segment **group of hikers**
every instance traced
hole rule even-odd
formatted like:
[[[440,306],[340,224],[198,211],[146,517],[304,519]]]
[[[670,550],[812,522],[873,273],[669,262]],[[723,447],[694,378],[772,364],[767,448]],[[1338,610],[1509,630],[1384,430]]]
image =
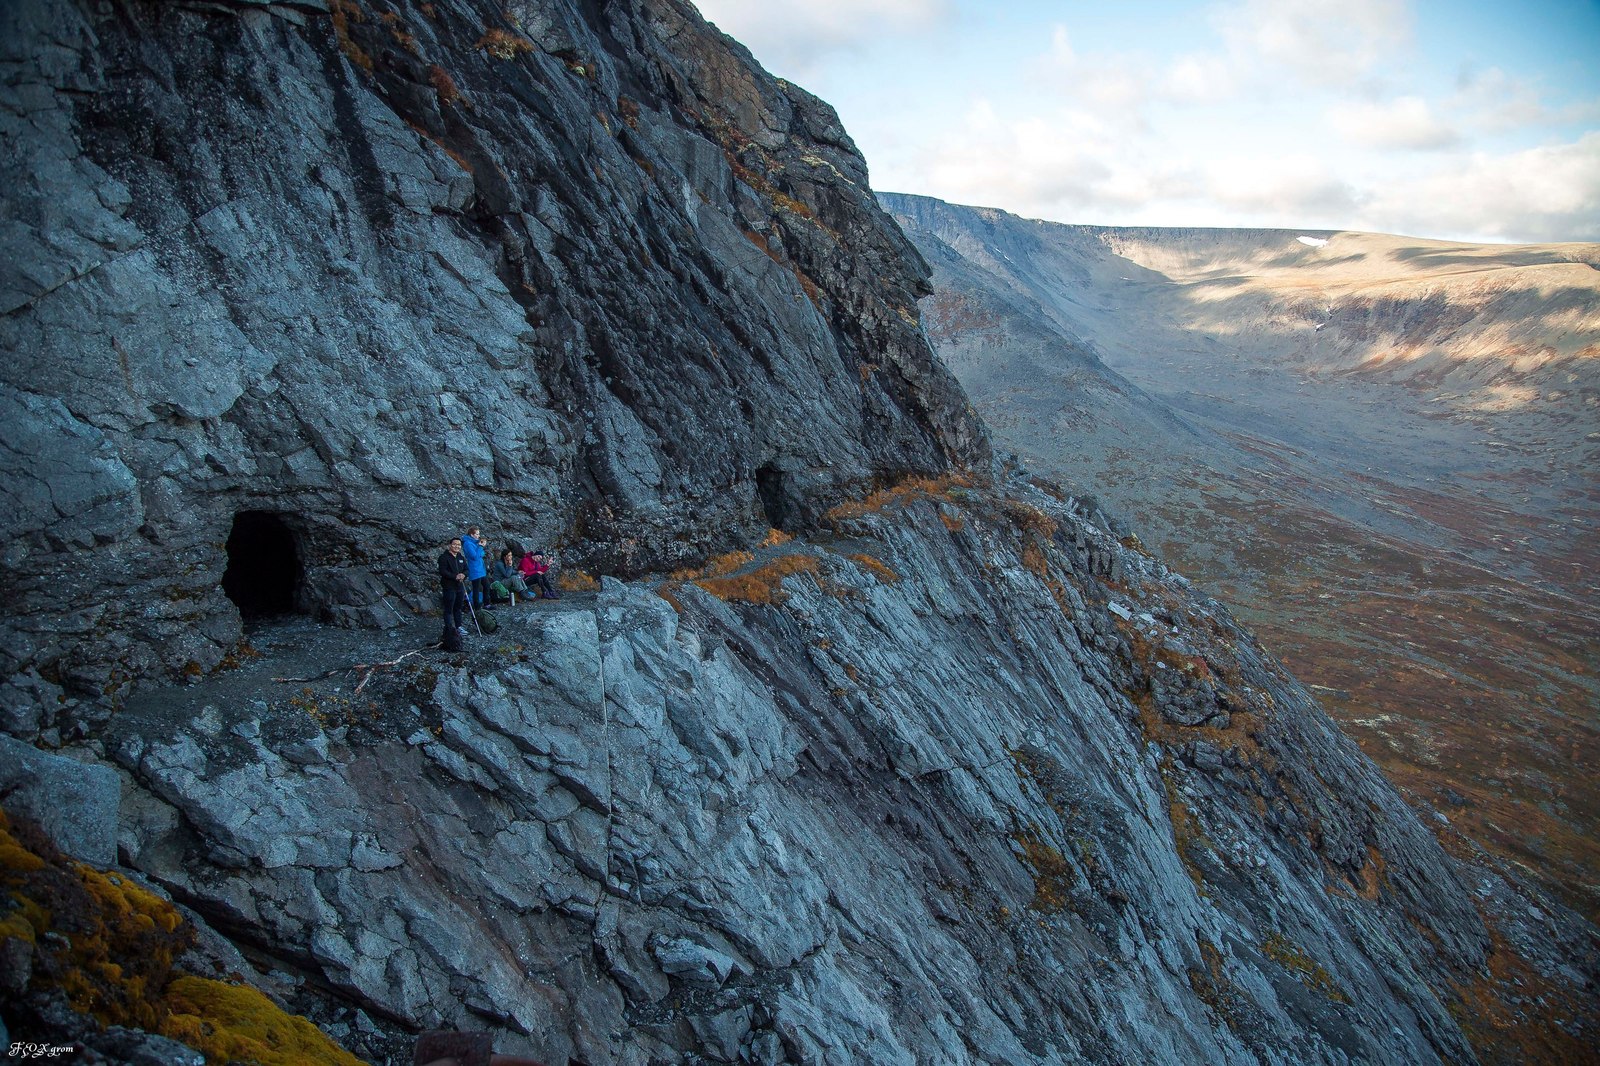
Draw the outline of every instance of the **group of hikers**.
[[[470,526],[464,535],[450,539],[438,559],[437,567],[441,583],[441,606],[444,619],[444,643],[446,647],[459,646],[460,638],[466,634],[466,619],[480,610],[493,611],[500,603],[514,603],[517,594],[527,598],[561,598],[551,582],[552,561],[549,554],[541,550],[529,550],[517,561],[518,550],[513,544],[504,548],[496,562],[488,563],[488,543],[479,526]]]

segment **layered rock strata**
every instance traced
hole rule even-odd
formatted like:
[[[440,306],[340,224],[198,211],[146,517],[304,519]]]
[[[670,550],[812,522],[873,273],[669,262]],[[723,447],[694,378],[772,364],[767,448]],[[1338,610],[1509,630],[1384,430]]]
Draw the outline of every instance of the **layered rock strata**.
[[[190,908],[225,972],[287,998],[375,1063],[420,1027],[493,1028],[499,1047],[551,1063],[1468,1062],[1509,958],[1527,968],[1521,1010],[1548,1040],[1587,1038],[1571,994],[1594,989],[1590,933],[1559,908],[1532,910],[1515,883],[1450,861],[1372,766],[1226,613],[1066,499],[990,463],[984,428],[921,335],[915,304],[927,271],[868,193],[864,166],[827,106],[777,80],[674,0],[605,4],[33,3],[0,8],[8,200],[0,334],[6,346],[6,732],[120,772],[119,860]],[[325,650],[312,624],[255,631],[266,657],[235,646],[242,613],[274,607],[256,578],[287,575],[298,611],[358,625],[426,606],[432,546],[472,522],[568,549],[607,577],[597,595],[524,608],[464,658],[351,659]]]
[[[238,611],[222,591],[236,515],[263,512],[291,544],[283,571],[297,609],[356,625],[393,620],[382,599],[423,606],[423,553],[472,521],[531,543],[570,548],[569,562],[620,574],[697,559],[768,526],[797,527],[850,492],[985,456],[984,431],[920,335],[915,302],[925,291],[924,267],[870,197],[863,163],[829,106],[764,72],[682,3],[583,5],[518,3],[83,4],[32,0],[1,12],[7,252],[0,269],[0,345],[7,353],[3,460],[9,610],[0,647],[5,675],[64,686],[71,697],[118,695],[136,678],[212,670],[239,636]],[[265,549],[250,538],[233,551],[249,567]]]

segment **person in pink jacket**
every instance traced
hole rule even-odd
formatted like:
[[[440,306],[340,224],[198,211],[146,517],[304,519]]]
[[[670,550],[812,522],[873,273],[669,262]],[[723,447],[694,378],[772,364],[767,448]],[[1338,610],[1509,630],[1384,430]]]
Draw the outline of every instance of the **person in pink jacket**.
[[[519,565],[519,569],[527,585],[538,590],[538,595],[542,598],[560,598],[560,594],[553,587],[549,577],[550,563],[548,555],[542,552],[530,552],[525,554]]]

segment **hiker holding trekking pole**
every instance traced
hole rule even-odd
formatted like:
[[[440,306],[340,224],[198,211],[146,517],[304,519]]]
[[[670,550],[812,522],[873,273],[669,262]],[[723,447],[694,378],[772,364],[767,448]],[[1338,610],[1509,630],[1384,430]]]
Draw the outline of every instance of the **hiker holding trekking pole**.
[[[461,639],[465,632],[463,625],[463,608],[471,610],[467,590],[467,565],[463,550],[463,538],[455,537],[449,541],[437,561],[437,568],[441,582],[441,608],[444,619],[442,642],[447,650],[460,650]]]

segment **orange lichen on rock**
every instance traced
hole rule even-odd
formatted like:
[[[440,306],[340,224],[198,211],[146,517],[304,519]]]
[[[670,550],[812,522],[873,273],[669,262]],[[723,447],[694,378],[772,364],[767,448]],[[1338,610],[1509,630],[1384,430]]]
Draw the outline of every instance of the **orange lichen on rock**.
[[[1012,833],[1012,839],[1021,853],[1020,857],[1033,875],[1035,893],[1028,906],[1034,910],[1046,913],[1055,913],[1067,907],[1074,878],[1073,869],[1060,850],[1044,840],[1038,825]]]
[[[1484,915],[1491,942],[1486,971],[1475,979],[1450,983],[1450,1010],[1482,1062],[1497,1064],[1530,1063],[1594,1063],[1596,1049],[1581,1031],[1573,1032],[1573,1022],[1593,1015],[1593,998],[1585,989],[1561,982],[1557,974],[1544,972],[1519,955],[1493,921]]]
[[[374,62],[371,56],[355,42],[350,33],[350,23],[365,23],[366,15],[353,0],[331,0],[330,13],[333,26],[341,50],[352,63],[369,74],[373,72]]]
[[[1368,845],[1368,859],[1358,873],[1359,880],[1358,889],[1359,895],[1365,900],[1376,900],[1388,883],[1386,861],[1375,846]]]
[[[879,559],[866,553],[852,553],[848,557],[863,569],[885,584],[895,584],[901,580],[901,575]]]
[[[511,60],[535,50],[535,46],[532,41],[499,28],[489,28],[474,45],[496,59]]]
[[[923,476],[908,477],[891,486],[874,492],[860,500],[845,501],[826,512],[823,517],[835,525],[894,507],[901,507],[914,500],[932,497],[947,497],[953,489],[971,487],[972,479],[965,474],[952,474],[935,478]]]
[[[564,571],[556,577],[555,583],[561,590],[569,592],[590,592],[599,591],[600,583],[595,577],[580,569],[574,569]]]
[[[1292,972],[1308,988],[1321,994],[1333,1002],[1347,1004],[1351,999],[1334,981],[1326,969],[1309,956],[1295,944],[1276,931],[1269,931],[1262,944],[1262,950],[1265,955]]]
[[[813,555],[791,554],[776,558],[747,573],[696,580],[696,584],[721,600],[776,605],[787,601],[788,594],[781,585],[785,578],[802,573],[815,573],[819,568],[819,562]]]
[[[671,606],[675,612],[681,616],[684,612],[684,605],[677,594],[681,589],[681,583],[674,581],[667,581],[656,587],[655,592]]]
[[[451,107],[462,101],[463,97],[452,76],[441,65],[435,64],[429,67],[429,80],[436,93],[438,101],[441,107]]]

